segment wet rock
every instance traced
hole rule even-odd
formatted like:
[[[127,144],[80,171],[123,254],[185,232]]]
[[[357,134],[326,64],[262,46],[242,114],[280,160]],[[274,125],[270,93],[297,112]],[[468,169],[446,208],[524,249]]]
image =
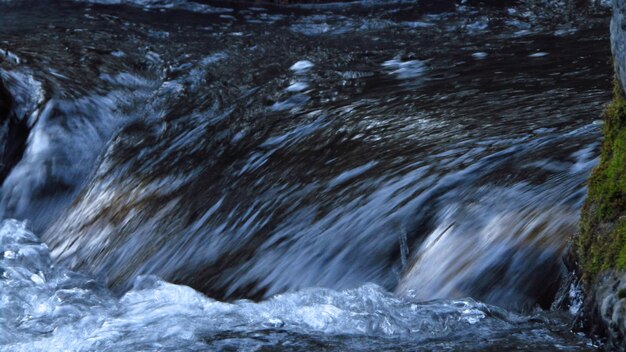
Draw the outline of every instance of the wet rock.
[[[626,310],[626,301],[621,300],[626,297],[626,284],[622,283],[626,275],[626,245],[625,241],[626,225],[626,199],[624,191],[626,187],[626,144],[626,128],[623,123],[626,119],[626,104],[621,87],[616,83],[614,99],[605,112],[604,140],[600,163],[594,171],[590,179],[586,203],[581,213],[580,230],[575,242],[579,274],[587,295],[582,315],[585,327],[597,335],[606,336],[610,350],[625,350],[626,346],[624,338],[626,329],[624,322]]]
[[[1,121],[5,121],[8,117],[10,110],[11,112],[12,101],[10,95],[8,91],[1,80],[0,81],[0,119]]]
[[[606,335],[607,339],[607,349],[614,351],[622,351],[626,350],[626,346],[624,346],[624,338],[626,334],[626,273],[622,272],[608,272],[601,276],[598,280],[588,300],[590,314],[588,317],[587,323],[597,334]]]
[[[13,99],[1,79],[0,81],[0,185],[3,181],[11,169],[19,160],[24,151],[27,135],[28,137],[28,129],[25,121],[17,118],[13,110]]]
[[[582,315],[583,321],[587,329],[607,339],[607,350],[626,351],[626,176],[626,101],[623,88],[626,84],[626,0],[614,0],[613,5],[614,11],[611,23],[611,45],[613,53],[616,77],[613,100],[605,112],[604,139],[600,162],[590,178],[587,200],[581,214],[580,231],[576,240],[576,248],[579,274],[587,295]]]
[[[622,0],[613,0],[613,16],[611,22],[611,47],[613,52],[614,60],[613,59],[616,75],[619,79],[622,87],[626,87],[626,1]]]

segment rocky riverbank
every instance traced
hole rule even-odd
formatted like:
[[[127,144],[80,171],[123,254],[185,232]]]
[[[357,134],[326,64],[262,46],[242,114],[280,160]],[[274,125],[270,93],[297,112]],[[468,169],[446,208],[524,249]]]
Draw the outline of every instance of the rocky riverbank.
[[[581,214],[580,232],[575,243],[578,260],[579,274],[587,295],[583,316],[587,327],[596,333],[607,337],[607,348],[611,350],[626,350],[626,262],[626,101],[623,88],[626,84],[626,2],[622,0],[615,0],[613,6],[613,15],[611,23],[611,42],[616,78],[614,84],[613,100],[607,107],[604,114],[604,138],[599,165],[595,169],[590,179],[587,200]]]

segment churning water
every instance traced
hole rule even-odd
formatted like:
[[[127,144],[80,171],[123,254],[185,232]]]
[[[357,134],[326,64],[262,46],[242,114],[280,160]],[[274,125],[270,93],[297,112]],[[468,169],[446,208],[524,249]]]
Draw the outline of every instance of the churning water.
[[[189,2],[184,0],[63,2],[43,1],[0,2],[0,182],[0,217],[6,219],[0,226],[0,351],[249,350],[595,350],[592,340],[572,332],[569,312],[549,310],[568,273],[563,260],[585,196],[585,182],[597,160],[601,126],[598,115],[609,98],[610,72],[606,9],[567,9],[531,2],[509,7],[429,6],[403,2],[283,9]]]

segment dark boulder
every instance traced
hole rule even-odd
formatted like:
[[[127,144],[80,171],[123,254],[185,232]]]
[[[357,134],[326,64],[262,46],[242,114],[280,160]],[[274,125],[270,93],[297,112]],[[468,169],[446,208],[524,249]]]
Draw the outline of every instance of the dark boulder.
[[[0,121],[3,122],[7,120],[8,116],[12,109],[12,99],[9,93],[2,80],[0,80]]]
[[[18,117],[13,109],[14,101],[9,91],[6,87],[2,80],[0,80],[0,184],[2,183],[10,171],[17,163],[21,158],[25,149],[28,135],[28,128],[26,119]]]

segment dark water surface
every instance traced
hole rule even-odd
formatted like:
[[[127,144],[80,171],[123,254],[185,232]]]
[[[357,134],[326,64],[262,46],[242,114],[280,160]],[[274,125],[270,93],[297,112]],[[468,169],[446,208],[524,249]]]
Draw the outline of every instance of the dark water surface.
[[[611,96],[607,10],[569,11],[543,6],[429,8],[408,3],[280,9],[211,5],[176,0],[109,4],[74,2],[0,2],[0,75],[9,95],[12,111],[2,122],[0,217],[7,219],[0,230],[0,349],[12,351],[57,350],[396,350],[594,350],[591,340],[570,331],[569,312],[548,311],[567,272],[562,259],[576,226],[588,176],[596,162],[601,135],[600,111]],[[576,311],[576,295],[573,291],[570,311]]]

